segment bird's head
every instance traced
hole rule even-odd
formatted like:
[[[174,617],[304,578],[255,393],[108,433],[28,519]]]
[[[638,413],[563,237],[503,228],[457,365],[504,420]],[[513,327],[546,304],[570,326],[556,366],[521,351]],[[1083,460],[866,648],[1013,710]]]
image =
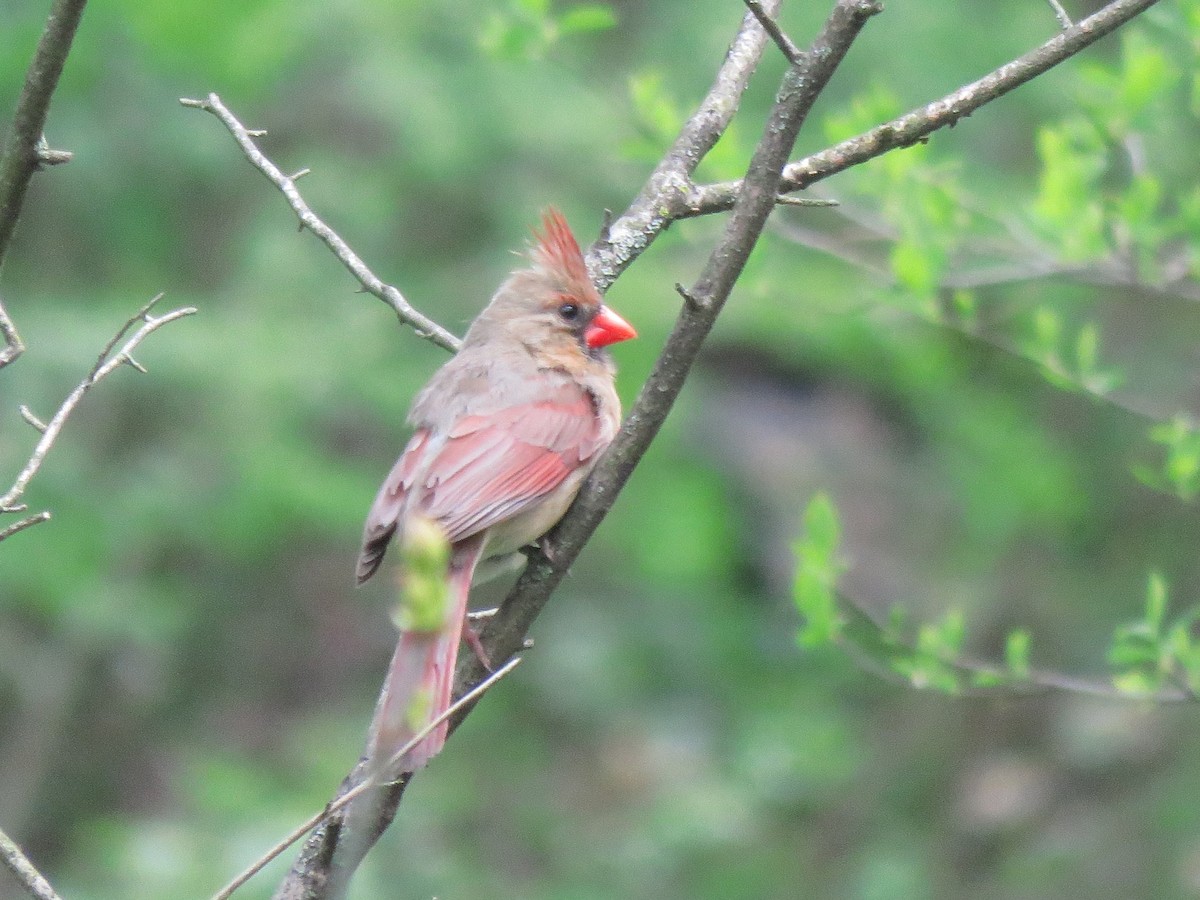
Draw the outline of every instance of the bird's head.
[[[500,323],[521,336],[525,342],[536,341],[552,352],[566,348],[568,343],[590,355],[611,344],[636,337],[636,332],[630,324],[604,304],[588,273],[580,248],[562,215],[552,207],[544,213],[541,233],[535,232],[535,241],[529,253],[530,266],[514,272],[498,291],[481,318]]]

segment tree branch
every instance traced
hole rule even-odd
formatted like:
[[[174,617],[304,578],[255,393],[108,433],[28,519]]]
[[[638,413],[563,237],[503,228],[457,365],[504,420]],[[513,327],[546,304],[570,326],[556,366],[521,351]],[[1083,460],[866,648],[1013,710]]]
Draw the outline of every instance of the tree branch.
[[[36,900],[60,900],[59,896],[53,889],[45,878],[33,865],[20,848],[7,834],[0,830],[0,860],[32,897]]]
[[[371,790],[382,787],[390,791],[398,786],[402,791],[404,784],[399,782],[385,785],[378,784],[371,776],[358,782],[351,788],[341,793],[319,813],[313,816],[275,845],[266,853],[214,895],[210,900],[227,900],[239,888],[302,837],[328,819],[344,810],[352,801]],[[392,758],[380,771],[394,771],[394,767],[400,764],[403,757],[437,728],[441,722],[451,717],[461,708],[478,700],[483,694],[515,669],[522,657],[514,657],[418,731]]]
[[[691,174],[727,128],[737,110],[741,98],[768,44],[768,36],[751,13],[747,12],[710,89],[626,212],[614,221],[607,223],[599,240],[588,251],[587,260],[594,282],[603,291],[628,267],[671,222],[691,186]],[[349,866],[335,859],[343,839],[342,819],[336,816],[323,822],[309,839],[275,896],[279,900],[311,900],[336,896],[331,886],[334,871],[340,869],[343,878],[360,860],[354,859]],[[366,852],[392,820],[407,782],[405,777],[382,796],[374,823],[358,856]],[[361,773],[356,769],[343,781],[338,798],[353,788]],[[524,644],[524,629],[502,656],[506,660]],[[777,14],[781,0],[761,0],[768,15]],[[472,706],[468,705],[452,722],[452,728]],[[554,585],[545,588],[544,603]],[[470,683],[476,683],[480,674],[476,672]],[[584,537],[571,554],[576,555]],[[458,685],[465,684],[460,671]]]
[[[133,351],[152,333],[170,322],[194,314],[197,310],[192,307],[181,308],[158,317],[150,316],[151,309],[164,297],[160,293],[129,319],[106,345],[88,374],[65,399],[52,418],[39,429],[41,436],[27,462],[7,492],[0,497],[0,513],[24,512],[25,506],[17,502],[23,494],[32,478],[36,475],[70,415],[90,389],[122,365],[127,365],[140,371],[146,371],[132,356]],[[44,513],[29,518],[0,532],[0,540],[50,517]],[[143,324],[126,340],[126,335],[139,321]],[[122,340],[126,341],[117,349]]]
[[[262,136],[265,132],[248,130],[223,104],[217,94],[211,92],[206,99],[200,100],[182,98],[179,102],[186,107],[201,109],[211,113],[224,124],[250,163],[267,177],[283,194],[299,220],[302,229],[306,228],[325,244],[367,291],[392,308],[401,322],[413,328],[418,335],[448,350],[457,350],[460,344],[459,339],[411,306],[400,291],[378,278],[340,236],[311,210],[296,187],[295,180],[309,170],[304,170],[292,176],[285,175],[258,147],[253,138]]]
[[[12,362],[24,352],[25,346],[15,326],[3,304],[0,298],[0,335],[4,340],[4,347],[0,352],[0,369]]]
[[[923,680],[904,674],[902,663],[918,652],[912,642],[892,633],[858,602],[842,593],[837,593],[837,608],[843,622],[833,642],[862,668],[883,679],[904,684],[918,690],[932,690],[959,696],[1039,696],[1055,692],[1083,695],[1125,702],[1132,700],[1165,703],[1197,702],[1197,695],[1185,684],[1165,686],[1150,695],[1133,695],[1118,688],[1112,681],[1081,677],[1051,670],[1030,668],[1019,672],[1007,667],[961,655],[938,659],[938,680]]]
[[[685,202],[692,189],[691,175],[726,130],[737,110],[742,96],[760,62],[768,42],[768,36],[752,13],[747,12],[709,91],[625,213],[606,227],[602,236],[586,253],[589,269],[599,289],[604,292],[616,279],[685,209]],[[777,15],[781,0],[762,0],[760,5],[766,15]]]
[[[745,5],[753,13],[760,24],[767,32],[790,64],[795,65],[800,62],[801,52],[791,39],[784,33],[773,16],[766,11],[759,0],[744,0]]]
[[[3,264],[23,203],[29,181],[41,165],[64,161],[62,153],[48,150],[44,145],[43,132],[50,102],[62,71],[87,0],[55,0],[25,79],[0,161],[0,269]]]
[[[733,209],[726,230],[693,288],[683,291],[684,303],[670,337],[619,434],[583,486],[573,506],[548,539],[549,555],[536,552],[496,615],[483,624],[480,637],[492,661],[504,661],[524,646],[527,631],[585,542],[597,527],[667,416],[781,192],[795,190],[816,179],[803,165],[817,159],[822,177],[892,149],[913,143],[1065,59],[1151,5],[1157,0],[1121,0],[1013,63],[963,91],[858,139],[863,147],[850,141],[798,164],[786,165],[797,134],[812,105],[867,19],[882,8],[875,0],[839,0],[816,42],[786,72],[770,117],[745,179],[727,184],[696,187],[690,181],[697,165],[725,130],[770,38],[755,15],[777,16],[779,0],[763,0],[761,9],[748,12],[710,91],[625,213],[608,225],[586,256],[596,285],[603,291],[677,218]],[[339,867],[341,820],[327,819],[311,837],[276,895],[277,900],[311,900],[338,896],[329,881]],[[382,798],[374,828],[366,838],[369,846],[394,817],[406,783],[401,781]],[[486,674],[472,654],[461,654],[455,680],[460,692]],[[352,870],[368,847],[362,846],[341,874]],[[345,780],[340,793],[354,789],[356,771]],[[467,704],[452,721],[453,729],[471,709]],[[859,154],[855,159],[842,161],[847,152]]]
[[[780,189],[784,192],[796,191],[894,149],[910,146],[924,140],[935,131],[953,125],[979,108],[1049,70],[1113,31],[1155,4],[1160,0],[1115,0],[1095,14],[1064,30],[1036,49],[997,69],[980,79],[920,108],[862,134],[786,166]],[[741,189],[741,181],[695,186],[687,197],[680,217],[703,215],[730,209]]]
[[[703,343],[729,295],[771,211],[784,164],[807,113],[867,19],[881,9],[873,0],[840,0],[814,44],[785,75],[764,133],[752,160],[731,219],[696,284],[685,292],[685,302],[670,336],[617,437],[581,489],[578,498],[551,537],[550,556],[536,554],[498,611],[484,626],[480,635],[493,660],[504,660],[521,647],[527,631],[587,539],[596,528],[671,410]],[[463,655],[459,683],[473,683],[479,676],[477,662]]]

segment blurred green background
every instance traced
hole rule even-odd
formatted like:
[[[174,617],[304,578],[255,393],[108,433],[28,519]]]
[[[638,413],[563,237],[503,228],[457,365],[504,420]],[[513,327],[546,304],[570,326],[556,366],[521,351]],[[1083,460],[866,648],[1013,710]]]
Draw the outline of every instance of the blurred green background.
[[[815,490],[827,491],[841,510],[846,595],[880,616],[898,604],[921,622],[961,610],[972,654],[998,660],[1008,629],[1028,629],[1035,665],[1104,678],[1112,628],[1140,616],[1148,572],[1162,572],[1177,610],[1200,589],[1199,527],[1186,447],[1150,439],[1154,423],[1200,414],[1200,289],[1197,285],[1200,3],[1179,0],[922,145],[820,184],[842,207],[777,212],[674,415],[533,632],[537,646],[412,785],[395,824],[355,879],[353,898],[1164,898],[1200,896],[1200,763],[1196,709],[1058,695],[1004,700],[924,694],[867,673],[834,649],[799,649],[790,590],[801,513]],[[149,376],[122,369],[86,398],[25,498],[55,518],[0,546],[0,821],[71,900],[207,896],[325,801],[355,760],[391,647],[385,579],[356,592],[351,576],[363,514],[404,440],[408,402],[445,355],[398,325],[295,220],[215,119],[176,100],[218,91],[284,170],[312,169],[299,184],[310,204],[413,303],[459,334],[505,274],[545,205],[560,206],[583,241],[597,233],[603,208],[623,209],[713,76],[744,9],[734,0],[619,2],[603,7],[496,0],[465,6],[377,0],[147,3],[117,0],[89,7],[49,116],[49,144],[76,152],[70,165],[36,177],[0,288],[30,350],[0,376],[0,478],[15,476],[36,439],[16,405],[48,417],[122,321],[158,290],[201,313],[151,336],[138,356]],[[1057,27],[1048,4],[894,3],[868,26],[801,135],[799,156],[957,88],[1050,37]],[[630,404],[675,316],[674,283],[694,280],[722,222],[719,217],[678,223],[611,289],[608,301],[639,328],[640,340],[616,348],[621,396]],[[48,4],[0,0],[0,110],[13,107]],[[769,53],[733,129],[699,173],[708,180],[741,174],[783,65]],[[829,4],[785,2],[784,24],[803,45]],[[237,895],[269,897],[291,854]],[[1184,455],[1174,480],[1158,471],[1169,450]]]

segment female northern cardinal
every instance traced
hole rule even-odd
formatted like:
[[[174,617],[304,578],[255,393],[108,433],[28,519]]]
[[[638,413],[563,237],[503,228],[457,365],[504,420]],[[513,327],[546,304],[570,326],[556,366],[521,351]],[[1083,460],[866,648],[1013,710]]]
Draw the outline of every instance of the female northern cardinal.
[[[453,600],[447,627],[435,639],[403,630],[389,670],[388,688],[377,709],[370,757],[382,766],[426,723],[448,708],[472,576],[480,562],[510,556],[543,536],[563,516],[583,480],[618,430],[621,409],[606,345],[636,337],[635,329],[604,305],[587,272],[579,246],[561,215],[551,208],[543,217],[543,229],[530,253],[530,266],[512,273],[469,328],[460,351],[437,372],[416,399],[408,418],[416,431],[381,488],[367,518],[356,575],[360,585],[376,571],[389,543],[413,516],[421,516],[438,524],[450,542],[449,582]],[[444,744],[447,726],[444,722],[401,760],[402,772],[423,766]],[[414,683],[425,693],[429,709],[424,721],[412,721],[411,707]]]

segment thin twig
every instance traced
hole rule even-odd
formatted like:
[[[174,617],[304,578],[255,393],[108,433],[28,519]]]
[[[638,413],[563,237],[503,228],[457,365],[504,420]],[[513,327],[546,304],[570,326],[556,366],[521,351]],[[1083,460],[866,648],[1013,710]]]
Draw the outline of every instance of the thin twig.
[[[87,392],[121,365],[137,366],[130,354],[144,339],[164,325],[197,312],[194,307],[180,308],[159,317],[150,316],[150,311],[163,297],[159,294],[143,307],[123,325],[107,344],[89,373],[64,400],[52,418],[46,423],[40,438],[26,464],[9,489],[0,499],[0,513],[16,511],[15,503],[23,494],[32,478],[36,475],[67,420]],[[117,345],[140,320],[143,324],[117,350]]]
[[[589,270],[599,289],[603,292],[679,216],[692,189],[692,176],[697,167],[727,129],[768,45],[768,36],[751,12],[747,12],[711,87],[627,210],[607,227],[586,254]],[[768,16],[777,16],[781,0],[760,0],[760,5]]]
[[[795,65],[800,61],[801,52],[792,40],[782,31],[775,18],[767,13],[759,0],[744,0],[745,4],[753,14],[775,43],[790,64]]]
[[[1032,668],[1023,672],[963,655],[938,659],[944,673],[953,680],[953,693],[957,696],[1029,696],[1060,692],[1127,702],[1131,700],[1165,703],[1196,702],[1197,696],[1186,683],[1164,687],[1151,694],[1131,694],[1118,689],[1111,681],[1070,675],[1056,671]],[[838,591],[837,608],[844,621],[835,642],[863,669],[889,681],[902,683],[915,689],[947,692],[947,686],[913,680],[893,667],[892,663],[911,656],[917,649],[910,641],[894,636],[858,601]]]
[[[15,324],[9,316],[1,298],[0,299],[0,335],[4,340],[4,347],[0,352],[0,369],[12,362],[24,352],[25,346],[16,328]]]
[[[785,74],[776,104],[751,163],[736,209],[697,283],[684,294],[692,299],[684,304],[670,336],[619,433],[581,489],[577,500],[551,536],[552,558],[536,554],[501,606],[500,613],[485,625],[480,636],[493,659],[505,659],[518,648],[533,621],[588,538],[605,515],[674,404],[705,339],[720,312],[774,204],[780,172],[806,114],[863,25],[881,7],[871,0],[840,0],[811,49]],[[462,658],[458,677],[471,684],[480,675],[476,661]]]
[[[16,878],[34,900],[60,900],[59,896],[44,877],[25,855],[17,844],[0,829],[0,861]]]
[[[378,772],[368,776],[329,803],[326,807],[299,826],[213,896],[210,900],[227,900],[235,891],[306,834],[370,789],[383,786],[377,779]],[[414,748],[441,724],[459,711],[473,704],[489,689],[514,670],[522,660],[518,655],[514,657],[431,721],[398,750],[379,772],[392,770],[399,765],[403,757]]]
[[[54,0],[37,48],[26,74],[24,86],[18,101],[0,160],[0,267],[2,267],[23,203],[29,182],[42,163],[51,161],[43,155],[54,153],[45,149],[43,134],[50,102],[62,71],[87,0]]]
[[[840,206],[840,201],[830,198],[806,197],[794,197],[787,195],[780,195],[775,198],[776,205],[799,207],[824,208],[831,208]]]
[[[710,92],[625,213],[607,226],[587,254],[589,269],[598,287],[604,291],[671,223],[681,217],[741,205],[697,286],[689,291],[677,324],[618,436],[583,487],[578,498],[550,539],[553,560],[536,553],[497,614],[485,625],[480,636],[492,659],[506,659],[523,646],[527,630],[613,501],[671,407],[703,341],[745,259],[747,240],[751,246],[781,189],[799,188],[779,178],[797,126],[862,22],[880,8],[875,2],[840,0],[834,13],[836,42],[819,41],[803,61],[810,69],[806,76],[789,69],[777,108],[786,121],[773,119],[762,142],[752,169],[757,177],[734,183],[728,204],[694,211],[687,204],[696,194],[690,176],[728,124],[767,44],[767,35],[749,11]],[[276,895],[279,900],[326,898],[342,834],[328,822],[310,838]],[[374,840],[393,818],[403,790],[402,783],[380,805]],[[455,683],[472,685],[484,674],[472,657],[461,655]],[[765,0],[763,6],[771,16],[777,13],[779,0]],[[877,146],[866,158],[886,152],[888,146]],[[453,729],[461,720],[462,714],[450,721]],[[1082,40],[1074,52],[1091,42]]]
[[[0,530],[0,542],[25,529],[41,523],[50,519],[52,514],[48,511],[43,511],[37,514],[29,516]]]
[[[791,163],[785,168],[781,188],[784,193],[798,190],[892,150],[920,142],[939,129],[950,126],[974,111],[1061,63],[1156,4],[1160,0],[1116,0],[1093,15],[1064,30],[1034,50],[1002,66],[980,79],[918,109],[804,159]],[[679,217],[703,215],[730,209],[740,190],[740,181],[695,186],[687,198]]]
[[[1063,29],[1067,29],[1073,26],[1072,20],[1059,0],[1047,0],[1060,24]]]
[[[625,213],[613,221],[607,214],[600,236],[586,254],[590,273],[600,290],[606,289],[635,258],[669,225],[679,204],[689,191],[691,175],[728,126],[770,40],[751,12],[747,12],[709,91]],[[326,823],[307,842],[275,896],[282,899],[326,897],[342,833]],[[388,795],[379,810],[375,839],[389,823],[400,800],[401,790]],[[499,658],[506,659],[526,644],[524,629]],[[772,15],[778,12],[780,0],[762,0],[764,8]],[[474,684],[482,673],[474,673],[468,682],[460,673],[456,684]],[[353,772],[345,783],[352,783]]]
[[[204,100],[181,98],[179,102],[186,107],[201,109],[212,114],[224,124],[249,162],[280,190],[298,218],[301,228],[309,230],[328,247],[348,271],[357,279],[364,289],[391,307],[401,322],[413,328],[418,335],[448,350],[457,350],[461,342],[454,335],[410,305],[399,289],[381,281],[339,235],[313,212],[296,188],[295,180],[308,173],[309,169],[302,169],[293,176],[285,175],[259,148],[254,139],[265,132],[248,130],[224,105],[217,94],[211,92]]]

